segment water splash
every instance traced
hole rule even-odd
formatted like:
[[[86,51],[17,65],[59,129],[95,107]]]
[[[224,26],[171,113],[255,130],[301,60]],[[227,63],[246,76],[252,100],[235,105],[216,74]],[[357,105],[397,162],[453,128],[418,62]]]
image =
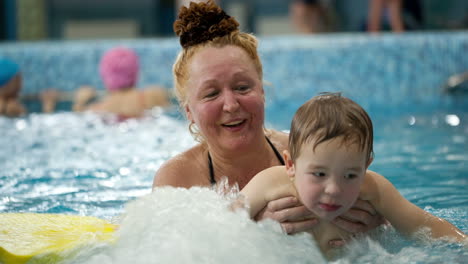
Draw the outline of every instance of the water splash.
[[[196,187],[189,189],[163,187],[156,189],[153,193],[140,198],[127,204],[125,211],[120,220],[121,224],[118,234],[119,238],[117,243],[96,254],[92,251],[87,254],[94,254],[87,259],[83,256],[71,263],[105,264],[110,263],[326,263],[310,235],[304,234],[289,236],[283,233],[278,223],[271,221],[265,221],[258,223],[250,220],[246,211],[229,211],[229,205],[232,200],[212,189]]]

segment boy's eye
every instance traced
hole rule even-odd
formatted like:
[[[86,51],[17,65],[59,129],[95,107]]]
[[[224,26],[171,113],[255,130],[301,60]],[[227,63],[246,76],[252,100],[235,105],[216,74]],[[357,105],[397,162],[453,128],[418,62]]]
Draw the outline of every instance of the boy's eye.
[[[349,173],[345,175],[345,178],[348,179],[353,179],[358,177],[358,175],[353,173]]]
[[[311,174],[317,177],[324,177],[327,175],[323,172],[314,172]]]

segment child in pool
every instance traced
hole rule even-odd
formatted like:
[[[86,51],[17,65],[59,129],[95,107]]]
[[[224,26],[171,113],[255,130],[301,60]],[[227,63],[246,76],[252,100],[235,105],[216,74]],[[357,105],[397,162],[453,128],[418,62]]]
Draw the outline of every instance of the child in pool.
[[[400,233],[411,234],[425,227],[429,229],[433,238],[449,237],[461,242],[467,238],[465,234],[448,222],[421,209],[404,198],[388,180],[378,174],[366,171],[373,159],[373,128],[371,120],[365,111],[353,101],[338,94],[325,93],[312,98],[298,109],[292,121],[289,139],[289,151],[284,151],[285,166],[272,167],[257,174],[241,191],[245,199],[250,216],[253,217],[266,206],[268,201],[288,196],[294,196],[319,218],[321,222],[311,231],[324,255],[329,255],[330,248],[328,241],[336,239],[344,239],[352,235],[338,228],[330,222],[350,208],[358,198],[369,201],[381,215],[387,219]]]

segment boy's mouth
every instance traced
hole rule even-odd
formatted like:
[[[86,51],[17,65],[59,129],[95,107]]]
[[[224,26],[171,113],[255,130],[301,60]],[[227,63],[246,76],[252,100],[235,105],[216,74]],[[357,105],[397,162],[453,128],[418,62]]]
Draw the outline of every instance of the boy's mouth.
[[[337,210],[342,206],[333,204],[320,203],[319,206],[322,210],[329,212],[332,212]]]

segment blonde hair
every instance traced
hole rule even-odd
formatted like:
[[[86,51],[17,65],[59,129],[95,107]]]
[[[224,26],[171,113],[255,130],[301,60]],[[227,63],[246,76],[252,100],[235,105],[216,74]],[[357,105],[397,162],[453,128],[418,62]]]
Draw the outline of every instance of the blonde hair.
[[[251,34],[236,31],[224,36],[220,37],[183,49],[178,55],[173,67],[173,73],[175,88],[175,93],[179,102],[183,106],[185,106],[187,102],[187,92],[186,83],[189,77],[188,66],[194,55],[200,50],[207,47],[221,48],[230,45],[238,47],[245,51],[252,60],[256,70],[261,80],[263,75],[263,69],[257,49],[257,39]]]

